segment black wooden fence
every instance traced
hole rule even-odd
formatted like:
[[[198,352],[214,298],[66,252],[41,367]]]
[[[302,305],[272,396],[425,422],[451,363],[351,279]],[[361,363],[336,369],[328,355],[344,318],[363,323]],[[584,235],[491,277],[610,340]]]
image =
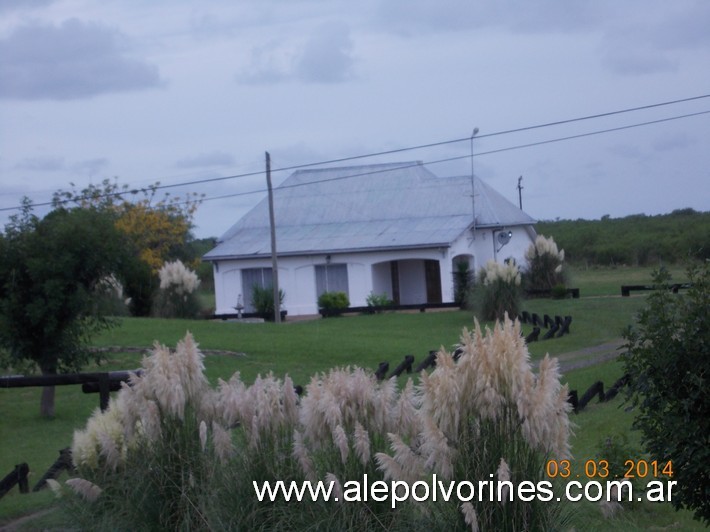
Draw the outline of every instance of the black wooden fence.
[[[119,371],[33,376],[0,376],[0,388],[40,387],[62,385],[82,385],[83,393],[99,393],[99,404],[102,411],[108,408],[110,392],[120,390],[122,382],[128,382],[131,374],[140,374],[142,370],[127,371]],[[0,498],[16,485],[18,485],[21,493],[28,493],[28,483],[29,467],[26,462],[15,466],[14,470],[0,480]],[[56,478],[62,471],[71,469],[71,456],[69,448],[60,450],[60,456],[47,471],[32,490],[37,491],[44,487],[48,478]]]
[[[122,382],[128,382],[131,373],[140,374],[141,370],[129,371],[122,371],[49,375],[27,376],[0,376],[0,388],[39,387],[62,385],[76,385],[81,384],[83,393],[99,393],[99,404],[102,411],[108,407],[110,392],[120,390]]]

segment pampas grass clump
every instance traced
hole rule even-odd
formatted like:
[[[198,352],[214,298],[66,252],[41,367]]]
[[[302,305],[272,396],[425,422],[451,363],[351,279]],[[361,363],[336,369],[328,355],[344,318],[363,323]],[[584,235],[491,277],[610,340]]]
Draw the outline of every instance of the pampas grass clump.
[[[370,500],[342,503],[348,480],[368,480],[430,481],[434,473],[440,480],[475,481],[493,478],[502,483],[542,479],[545,457],[562,458],[569,455],[569,410],[556,361],[546,357],[535,375],[518,324],[506,318],[491,330],[482,331],[478,323],[461,334],[459,361],[442,348],[435,369],[398,389],[395,380],[378,382],[372,373],[356,367],[339,368],[313,376],[300,399],[289,376],[281,379],[269,374],[247,386],[238,374],[212,388],[204,376],[203,357],[190,333],[172,351],[158,344],[143,362],[143,374],[132,376],[105,412],[94,412],[84,429],[75,433],[72,451],[79,476],[74,486],[97,486],[90,491],[96,502],[85,505],[86,523],[104,522],[107,529],[122,522],[141,523],[148,529],[356,529],[361,530],[427,528],[435,530],[549,529],[557,523],[555,503],[520,502],[507,487],[501,503],[471,501],[401,502],[394,510],[389,503]],[[278,480],[332,482],[342,504],[319,501],[258,503],[252,484]]]
[[[196,291],[200,284],[200,280],[195,272],[186,267],[180,260],[166,262],[159,271],[160,286],[155,298],[152,311],[155,316],[166,318],[194,318],[199,313],[199,302],[197,298]]]
[[[543,235],[538,235],[534,243],[529,246],[525,253],[526,264],[524,274],[524,284],[527,290],[551,290],[558,285],[566,286],[567,276],[564,266],[565,255],[564,250],[558,248],[552,237],[547,238]]]
[[[502,263],[490,260],[478,271],[477,282],[473,287],[467,300],[469,306],[480,319],[487,321],[503,320],[506,313],[511,316],[518,316],[521,297],[521,273],[514,260],[509,259]]]
[[[484,333],[476,321],[473,331],[464,330],[460,341],[461,355],[455,363],[452,354],[442,349],[437,356],[437,368],[429,374],[423,374],[417,392],[417,400],[422,406],[416,411],[421,432],[406,445],[403,438],[390,434],[390,452],[377,454],[378,464],[389,480],[405,477],[408,481],[430,478],[433,473],[444,480],[469,481],[487,480],[491,478],[516,484],[524,480],[536,482],[544,479],[544,463],[547,458],[563,459],[570,456],[568,388],[561,384],[557,361],[546,356],[537,375],[533,373],[528,351],[520,332],[519,322],[513,322],[506,317]],[[486,494],[482,503],[475,500],[464,507],[442,503],[432,504],[428,514],[434,526],[459,527],[463,518],[468,525],[486,530],[511,530],[550,529],[558,518],[560,507],[553,502],[525,502],[515,499],[502,505],[490,503]],[[508,502],[511,493],[503,484],[502,493]]]

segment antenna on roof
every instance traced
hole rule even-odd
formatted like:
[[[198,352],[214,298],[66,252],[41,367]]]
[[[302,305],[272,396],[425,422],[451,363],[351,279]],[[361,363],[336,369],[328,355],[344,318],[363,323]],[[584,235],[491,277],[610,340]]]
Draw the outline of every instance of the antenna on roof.
[[[474,161],[473,142],[475,135],[477,135],[479,131],[479,127],[474,127],[472,134],[470,138],[470,149],[471,171],[471,186],[472,208],[472,217],[473,221],[472,230],[473,239],[475,240],[476,220],[475,199],[474,170]]]

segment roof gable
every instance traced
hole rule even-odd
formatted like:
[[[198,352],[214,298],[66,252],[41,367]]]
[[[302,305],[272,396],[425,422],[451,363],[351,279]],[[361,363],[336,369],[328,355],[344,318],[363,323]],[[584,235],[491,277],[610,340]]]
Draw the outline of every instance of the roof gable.
[[[274,206],[277,231],[277,246],[279,254],[295,254],[410,247],[430,247],[450,244],[470,226],[472,221],[471,176],[441,178],[433,175],[420,161],[304,170],[296,171],[274,190]],[[206,259],[232,256],[252,256],[270,253],[268,202],[266,197],[224,234],[217,247],[206,255]],[[476,227],[513,226],[531,224],[534,220],[476,177],[475,182]]]

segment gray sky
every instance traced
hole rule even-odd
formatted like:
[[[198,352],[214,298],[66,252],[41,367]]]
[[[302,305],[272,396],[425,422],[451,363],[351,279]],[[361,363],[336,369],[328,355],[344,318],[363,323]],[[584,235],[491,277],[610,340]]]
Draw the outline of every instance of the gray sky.
[[[53,191],[114,178],[135,188],[159,181],[164,185],[263,171],[265,150],[271,153],[273,169],[470,137],[474,126],[481,130],[473,143],[475,173],[517,204],[517,177],[523,176],[523,208],[536,219],[615,217],[638,213],[657,214],[687,207],[710,211],[710,113],[517,150],[507,148],[709,111],[710,98],[510,134],[491,135],[508,130],[710,94],[710,2],[703,0],[489,0],[329,0],[209,0],[205,1],[155,0],[1,0],[0,5],[0,208],[17,206],[24,195],[38,203],[49,200]],[[238,193],[231,198],[205,201],[196,214],[196,237],[219,236],[264,194],[264,174],[170,189],[172,196],[196,191],[210,198]],[[350,164],[421,160],[437,175],[469,175],[471,142],[466,141],[354,161]],[[275,185],[287,177],[288,172],[274,172]],[[0,210],[0,226],[13,213]]]

